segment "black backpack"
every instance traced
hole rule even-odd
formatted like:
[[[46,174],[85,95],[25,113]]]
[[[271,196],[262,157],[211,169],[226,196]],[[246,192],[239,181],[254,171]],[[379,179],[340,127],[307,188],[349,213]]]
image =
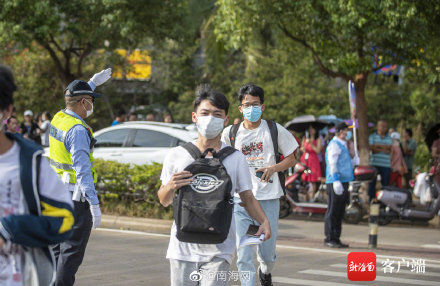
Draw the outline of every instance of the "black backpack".
[[[233,212],[233,196],[231,195],[232,185],[231,179],[222,163],[224,159],[236,151],[234,148],[228,146],[216,153],[211,147],[202,154],[195,145],[190,142],[183,145],[183,146],[195,160],[195,161],[184,169],[192,173],[194,181],[189,185],[183,187],[178,190],[173,205],[174,213],[174,217],[177,229],[177,237],[180,241],[184,242],[204,244],[217,244],[225,241],[229,233]],[[205,158],[210,151],[213,155],[213,158]]]
[[[271,137],[273,143],[275,156],[276,158],[276,164],[280,163],[282,160],[282,154],[279,152],[278,147],[278,132],[277,127],[275,122],[270,120],[266,120],[267,123],[270,131]],[[232,147],[235,148],[235,141],[236,137],[240,124],[234,124],[231,128],[229,133],[229,137],[230,141]],[[285,196],[286,193],[285,188],[285,176],[284,172],[277,172],[278,174],[279,180]]]

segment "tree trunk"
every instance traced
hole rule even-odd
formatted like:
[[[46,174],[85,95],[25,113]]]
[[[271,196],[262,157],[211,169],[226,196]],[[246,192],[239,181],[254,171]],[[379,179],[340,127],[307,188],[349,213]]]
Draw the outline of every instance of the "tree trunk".
[[[355,81],[354,81],[356,93],[356,117],[358,121],[359,126],[358,131],[358,137],[359,153],[360,161],[361,165],[369,165],[369,144],[368,139],[369,135],[368,124],[367,109],[367,105],[365,95],[365,89],[368,77],[368,73],[363,73],[355,75]]]

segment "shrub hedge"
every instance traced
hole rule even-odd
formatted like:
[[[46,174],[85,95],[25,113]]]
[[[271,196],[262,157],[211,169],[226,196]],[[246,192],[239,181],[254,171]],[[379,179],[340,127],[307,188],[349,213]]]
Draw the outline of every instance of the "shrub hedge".
[[[134,216],[158,218],[168,219],[172,218],[172,208],[166,208],[161,205],[157,196],[157,191],[161,185],[160,176],[163,165],[155,163],[151,165],[139,165],[125,164],[112,161],[106,161],[96,158],[95,165],[98,177],[98,181],[96,185],[97,190],[100,195],[102,203],[102,209],[104,213]]]

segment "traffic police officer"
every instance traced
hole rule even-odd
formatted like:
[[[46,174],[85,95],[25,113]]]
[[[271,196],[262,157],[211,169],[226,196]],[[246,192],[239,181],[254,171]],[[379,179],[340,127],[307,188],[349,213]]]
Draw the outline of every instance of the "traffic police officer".
[[[355,156],[352,162],[347,145],[348,125],[344,122],[340,122],[335,128],[336,132],[335,136],[330,142],[326,150],[325,158],[327,167],[326,170],[326,179],[328,199],[328,205],[325,217],[325,246],[336,248],[344,248],[348,247],[348,244],[343,244],[340,240],[342,224],[342,219],[344,215],[346,205],[349,200],[348,186],[350,181],[354,180],[353,171],[353,165],[359,164],[359,158]]]
[[[101,215],[99,203],[94,184],[98,181],[94,165],[93,146],[96,141],[93,136],[92,129],[83,121],[93,113],[94,100],[101,95],[94,92],[95,87],[101,85],[111,77],[111,68],[94,75],[89,82],[74,80],[68,85],[64,92],[66,108],[58,112],[51,122],[49,132],[50,164],[59,175],[67,187],[72,193],[72,200],[74,201],[75,223],[73,234],[70,239],[54,247],[54,251],[57,259],[57,274],[56,285],[74,285],[75,275],[83,259],[85,251],[92,227],[96,228],[100,225]]]

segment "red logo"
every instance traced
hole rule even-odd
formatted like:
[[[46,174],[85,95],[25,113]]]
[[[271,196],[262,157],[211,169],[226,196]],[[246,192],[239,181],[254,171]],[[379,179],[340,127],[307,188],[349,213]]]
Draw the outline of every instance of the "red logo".
[[[347,276],[350,281],[374,281],[376,278],[376,254],[372,252],[352,252],[348,254],[347,261]]]

